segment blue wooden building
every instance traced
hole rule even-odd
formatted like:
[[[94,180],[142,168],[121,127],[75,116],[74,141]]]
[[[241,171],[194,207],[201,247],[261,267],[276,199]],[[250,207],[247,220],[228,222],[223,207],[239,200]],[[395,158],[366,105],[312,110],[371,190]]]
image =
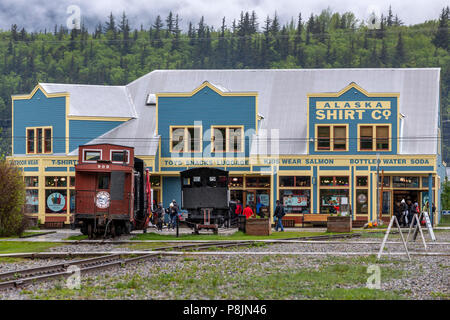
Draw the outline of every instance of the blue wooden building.
[[[11,159],[22,169],[27,187],[27,211],[30,216],[41,221],[69,223],[74,204],[74,171],[79,145],[105,143],[133,146],[137,157],[142,158],[151,173],[153,199],[167,207],[174,198],[181,204],[179,172],[188,168],[206,166],[221,168],[230,171],[230,199],[251,204],[256,211],[266,210],[272,214],[276,200],[282,200],[293,224],[300,226],[306,214],[328,215],[336,210],[349,211],[356,226],[377,218],[380,211],[386,221],[391,216],[396,202],[409,198],[421,205],[431,197],[439,210],[440,185],[445,176],[445,169],[441,157],[439,99],[439,68],[421,69],[221,70],[156,70],[124,86],[107,86],[39,83],[30,94],[13,96],[13,142]],[[52,206],[49,199],[58,192],[66,202],[64,208]]]

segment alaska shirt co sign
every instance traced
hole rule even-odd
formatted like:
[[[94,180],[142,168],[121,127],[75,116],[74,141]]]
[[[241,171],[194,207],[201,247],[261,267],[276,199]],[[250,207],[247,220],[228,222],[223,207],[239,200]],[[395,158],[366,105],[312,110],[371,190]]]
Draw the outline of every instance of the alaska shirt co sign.
[[[369,93],[354,83],[352,83],[338,93],[312,93],[307,95],[308,103],[308,126],[309,154],[321,154],[372,155],[378,152],[382,154],[397,154],[397,140],[399,124],[398,103],[399,97],[399,93]],[[358,146],[361,126],[384,126],[389,128],[389,138],[390,144],[388,149],[380,151],[376,150],[359,150]],[[330,126],[330,138],[333,142],[333,128],[336,126],[345,126],[346,130],[346,138],[347,144],[345,149],[333,150],[319,150],[315,142],[318,138],[318,126]]]

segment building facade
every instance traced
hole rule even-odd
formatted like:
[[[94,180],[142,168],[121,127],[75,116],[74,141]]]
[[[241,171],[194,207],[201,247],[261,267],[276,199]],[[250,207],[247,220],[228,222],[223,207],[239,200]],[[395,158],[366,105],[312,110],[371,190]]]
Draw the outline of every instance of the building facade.
[[[174,199],[182,203],[179,172],[189,168],[203,166],[222,168],[230,172],[230,198],[252,206],[255,211],[273,213],[276,199],[283,202],[288,213],[286,217],[300,227],[306,214],[331,214],[340,211],[349,211],[356,226],[375,219],[381,214],[386,221],[393,213],[395,203],[408,198],[419,203],[420,208],[430,197],[440,211],[440,186],[446,174],[441,160],[439,98],[439,69],[340,69],[302,70],[208,70],[154,71],[125,86],[102,86],[59,84],[38,84],[31,94],[13,96],[13,154],[10,159],[22,169],[27,188],[27,210],[29,215],[41,222],[69,222],[74,208],[74,166],[77,160],[78,145],[104,143],[132,146],[151,173],[153,200],[167,206]]]

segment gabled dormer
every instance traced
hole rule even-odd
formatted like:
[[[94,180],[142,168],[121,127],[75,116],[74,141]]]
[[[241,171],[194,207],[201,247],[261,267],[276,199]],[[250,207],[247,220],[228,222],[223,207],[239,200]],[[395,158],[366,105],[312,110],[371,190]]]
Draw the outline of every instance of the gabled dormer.
[[[353,82],[337,93],[313,93],[307,95],[308,103],[308,140],[309,154],[377,154],[397,154],[398,150],[399,121],[400,117],[398,105],[399,93],[369,93]]]
[[[200,158],[229,156],[248,157],[249,151],[249,136],[257,132],[257,122],[258,116],[256,92],[233,92],[221,86],[206,81],[191,92],[156,93],[157,101],[156,105],[157,123],[157,134],[161,136],[160,156],[164,158],[183,157],[191,157]]]

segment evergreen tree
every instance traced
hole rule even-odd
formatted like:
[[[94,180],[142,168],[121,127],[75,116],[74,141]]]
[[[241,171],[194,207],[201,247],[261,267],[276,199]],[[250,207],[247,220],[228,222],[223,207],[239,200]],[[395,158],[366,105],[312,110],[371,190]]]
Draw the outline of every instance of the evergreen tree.
[[[386,22],[388,27],[391,27],[393,25],[394,21],[393,19],[394,19],[391,7],[390,5],[389,8],[387,19]]]
[[[397,44],[395,50],[395,54],[393,62],[393,66],[398,68],[399,67],[404,63],[405,59],[405,51],[402,37],[402,33],[400,31],[398,38]]]
[[[168,38],[170,34],[172,34],[174,30],[174,20],[172,12],[170,10],[168,17],[166,19],[166,38]]]
[[[163,26],[163,24],[160,15],[158,15],[155,22],[152,26],[154,31],[153,33],[152,42],[152,46],[156,48],[161,48],[163,47],[163,43],[161,37],[161,33]]]
[[[448,6],[444,9],[443,7],[439,20],[438,28],[432,40],[432,43],[437,47],[444,48],[442,49],[449,50],[450,48],[449,44],[450,40],[449,35],[449,30],[448,22],[450,17],[449,16],[449,8]]]

